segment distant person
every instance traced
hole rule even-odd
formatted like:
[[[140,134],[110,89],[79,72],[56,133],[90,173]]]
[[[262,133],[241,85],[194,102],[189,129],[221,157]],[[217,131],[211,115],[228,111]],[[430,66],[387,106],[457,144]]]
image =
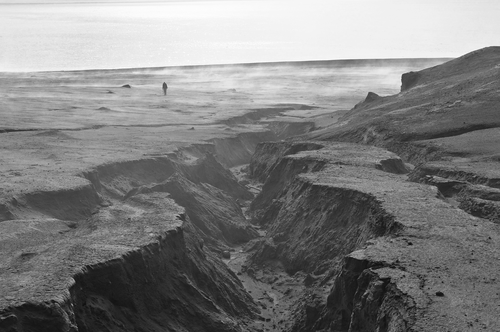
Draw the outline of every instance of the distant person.
[[[168,87],[166,83],[164,81],[162,87],[164,94],[165,95],[167,95],[167,91]]]

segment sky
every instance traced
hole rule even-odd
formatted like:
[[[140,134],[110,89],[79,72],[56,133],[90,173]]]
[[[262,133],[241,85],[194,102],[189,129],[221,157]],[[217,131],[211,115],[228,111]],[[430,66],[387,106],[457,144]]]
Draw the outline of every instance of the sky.
[[[117,0],[98,1],[90,0],[0,0],[0,61],[0,71],[29,69],[72,68],[79,62],[81,67],[122,67],[254,62],[380,58],[456,57],[477,49],[500,44],[500,0],[235,0],[169,0],[165,1]],[[123,58],[122,53],[129,53],[129,60]]]

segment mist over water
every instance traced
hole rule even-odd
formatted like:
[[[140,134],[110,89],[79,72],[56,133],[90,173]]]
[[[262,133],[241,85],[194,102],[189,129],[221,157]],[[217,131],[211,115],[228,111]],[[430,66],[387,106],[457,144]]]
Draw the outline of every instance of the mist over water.
[[[479,0],[475,2],[440,0],[434,1],[352,0],[268,0],[194,1],[178,0],[160,1],[122,0],[102,0],[98,1],[78,0],[47,1],[43,0],[0,0],[0,71],[32,71],[55,70],[105,69],[191,65],[346,59],[455,57],[496,42],[499,29],[500,2],[493,0]]]
[[[285,16],[279,2],[245,1],[172,1],[168,2],[110,2],[59,4],[32,4],[0,5],[0,28],[1,34],[0,71],[104,69],[186,65],[258,62],[307,59],[309,55],[297,54],[298,45],[304,40],[299,30],[307,30],[294,23],[300,11],[289,5]]]

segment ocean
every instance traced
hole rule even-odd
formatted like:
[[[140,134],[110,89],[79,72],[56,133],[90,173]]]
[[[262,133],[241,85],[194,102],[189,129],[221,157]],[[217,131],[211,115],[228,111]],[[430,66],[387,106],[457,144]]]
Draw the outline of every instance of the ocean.
[[[314,26],[302,27],[299,17],[314,9],[314,6],[287,5],[284,10],[281,1],[251,1],[179,1],[157,2],[111,2],[39,4],[0,4],[0,71],[28,71],[126,68],[231,63],[266,62],[289,60],[306,60],[322,59],[322,54],[313,46],[318,40],[308,34],[315,30]]]
[[[268,62],[346,59],[455,57],[494,43],[499,28],[500,3],[496,0],[478,0],[482,6],[463,1],[453,2],[453,8],[443,17],[442,12],[450,5],[449,0],[427,2],[387,0],[376,1],[366,0],[199,0],[167,0],[161,1],[119,0],[0,0],[0,72],[101,69]],[[36,3],[19,3],[23,1]]]

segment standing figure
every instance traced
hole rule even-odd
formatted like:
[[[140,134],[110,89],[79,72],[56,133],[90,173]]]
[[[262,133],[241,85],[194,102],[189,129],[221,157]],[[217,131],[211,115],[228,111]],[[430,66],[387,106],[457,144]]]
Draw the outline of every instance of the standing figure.
[[[168,87],[166,83],[164,81],[162,87],[164,94],[165,95],[167,95],[167,91]]]

